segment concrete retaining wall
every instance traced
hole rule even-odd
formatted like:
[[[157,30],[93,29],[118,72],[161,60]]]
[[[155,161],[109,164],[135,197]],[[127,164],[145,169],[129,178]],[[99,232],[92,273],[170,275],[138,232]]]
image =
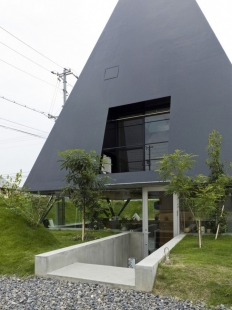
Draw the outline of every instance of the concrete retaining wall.
[[[135,267],[135,290],[142,291],[150,292],[153,288],[156,275],[157,268],[159,263],[164,259],[165,255],[164,250],[167,246],[170,251],[179,241],[183,239],[185,235],[183,234],[184,235],[179,235],[175,237],[168,242],[150,255],[138,263]]]
[[[97,240],[49,252],[41,254],[35,256],[35,275],[45,275],[50,272],[77,262],[89,264],[104,265],[119,267],[127,267],[128,259],[130,257],[135,257],[137,262],[143,258],[142,254],[143,252],[143,234],[134,232],[127,232]]]

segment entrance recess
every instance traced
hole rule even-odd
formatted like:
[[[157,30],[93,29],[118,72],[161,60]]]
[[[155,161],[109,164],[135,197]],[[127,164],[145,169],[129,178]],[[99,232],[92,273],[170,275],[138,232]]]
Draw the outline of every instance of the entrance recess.
[[[143,211],[143,222],[144,244],[144,258],[150,254],[170,240],[175,236],[179,234],[179,222],[178,201],[176,195],[164,195],[164,187],[144,187],[142,191]]]

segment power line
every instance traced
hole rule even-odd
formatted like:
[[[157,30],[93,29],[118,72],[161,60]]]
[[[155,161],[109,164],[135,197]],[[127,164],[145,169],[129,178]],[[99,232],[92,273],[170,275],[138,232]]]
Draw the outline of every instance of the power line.
[[[26,142],[36,139],[38,138],[36,137],[29,137],[21,136],[16,138],[1,139],[0,142],[0,146],[4,144],[12,144],[16,145],[14,144],[21,143],[19,144]]]
[[[19,172],[15,173],[7,174],[2,174],[1,173],[0,178],[2,177],[7,181],[9,181],[5,178],[7,177],[10,176],[8,177],[14,178]],[[22,178],[24,178],[28,176],[30,172],[31,171],[27,172],[22,172]]]
[[[0,125],[0,127],[7,129],[8,129],[19,132],[30,135],[40,138],[46,139],[47,138],[36,134],[35,134],[24,131],[14,128],[2,125]]]
[[[40,67],[49,72],[51,71],[41,65],[32,60],[20,53],[15,50],[2,42],[0,42],[2,44],[11,50],[23,57],[35,64]]]
[[[24,144],[18,145],[4,146],[6,145],[1,146],[0,144],[0,149],[5,151],[6,150],[12,148],[18,148],[22,149],[23,146],[23,148],[28,147],[33,147],[37,145],[41,147],[41,142],[43,145],[44,141],[45,140],[40,140],[40,142],[36,143]],[[33,138],[37,139],[36,137]]]
[[[47,134],[49,133],[32,127],[21,124],[16,122],[12,121],[2,118],[0,118],[2,120],[16,124],[21,126],[36,130]]]
[[[9,34],[13,37],[17,39],[19,41],[24,44],[31,49],[42,56],[58,66],[62,68],[64,67],[62,66],[61,66],[57,63],[52,60],[41,53],[27,44],[28,43],[23,42],[22,40],[18,38],[14,35],[12,34],[8,31],[2,27],[1,26],[2,30],[3,30]]]
[[[52,112],[56,99],[59,87],[60,80],[58,79],[57,78],[56,90],[55,88],[53,96],[49,111],[49,113],[53,113]]]
[[[16,102],[12,100],[6,98],[2,96],[0,96],[0,98],[1,98],[8,101],[18,105],[22,107],[26,108],[30,110],[41,114],[51,119],[55,119],[55,121],[58,117],[59,116],[54,116],[50,114],[45,113],[45,112],[34,109],[22,104]]]
[[[7,62],[1,59],[0,60],[1,61],[18,70],[24,72],[24,73],[33,77],[47,84],[53,86],[51,87],[56,87],[56,86],[52,84],[37,77],[19,68],[11,64],[10,64]]]
[[[31,140],[35,138],[32,137],[19,136],[15,137],[2,139],[0,139],[1,144],[4,143],[15,143],[20,142],[26,140]]]

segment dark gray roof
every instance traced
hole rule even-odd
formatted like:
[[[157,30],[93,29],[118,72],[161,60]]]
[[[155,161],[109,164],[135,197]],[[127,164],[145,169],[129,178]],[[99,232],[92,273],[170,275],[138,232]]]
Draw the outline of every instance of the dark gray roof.
[[[80,148],[88,151],[93,149],[100,153],[102,148],[108,108],[153,99],[171,96],[171,106],[169,152],[173,152],[176,148],[199,155],[199,161],[195,171],[204,173],[206,169],[205,162],[205,147],[207,143],[208,134],[214,129],[218,130],[223,136],[223,157],[229,160],[232,153],[232,147],[230,129],[230,124],[232,117],[232,67],[230,62],[195,0],[120,0],[86,64],[69,98],[47,140],[26,182],[32,190],[57,190],[62,186],[65,172],[61,172],[57,152],[69,149]],[[145,182],[157,180],[157,175],[152,172],[135,172],[131,173],[121,173],[113,176],[116,183]]]

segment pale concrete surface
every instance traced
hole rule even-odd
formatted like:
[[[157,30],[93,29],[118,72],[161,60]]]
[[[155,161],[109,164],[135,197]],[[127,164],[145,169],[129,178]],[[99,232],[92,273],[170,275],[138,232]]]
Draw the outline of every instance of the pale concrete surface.
[[[108,285],[114,287],[129,289],[135,289],[135,270],[133,269],[99,265],[91,264],[79,263],[75,263],[70,265],[56,270],[51,272],[47,273],[47,277],[52,277],[64,280],[75,282],[87,282]]]
[[[126,232],[120,234],[111,236],[104,238],[56,250],[37,255],[35,257],[35,275],[45,275],[49,272],[69,265],[77,262],[81,263],[101,265],[120,267],[127,267],[129,257],[135,257],[137,262],[142,259],[143,239],[143,233]]]
[[[99,283],[116,287],[131,289],[148,292],[152,291],[158,265],[165,257],[164,249],[168,247],[170,251],[176,244],[184,238],[185,234],[178,235],[147,257],[135,265],[135,269],[123,268],[127,266],[129,255],[140,257],[143,251],[143,234],[139,233],[127,232],[119,235],[112,236],[105,238],[70,247],[41,254],[35,256],[35,274],[48,277],[53,277],[74,282],[84,282]]]
[[[149,292],[152,291],[153,288],[156,275],[156,270],[157,272],[158,265],[165,257],[164,249],[167,247],[171,252],[171,249],[185,237],[185,234],[180,234],[172,239],[164,245],[147,257],[145,258],[137,264],[136,263],[135,270],[135,289],[137,290]]]

